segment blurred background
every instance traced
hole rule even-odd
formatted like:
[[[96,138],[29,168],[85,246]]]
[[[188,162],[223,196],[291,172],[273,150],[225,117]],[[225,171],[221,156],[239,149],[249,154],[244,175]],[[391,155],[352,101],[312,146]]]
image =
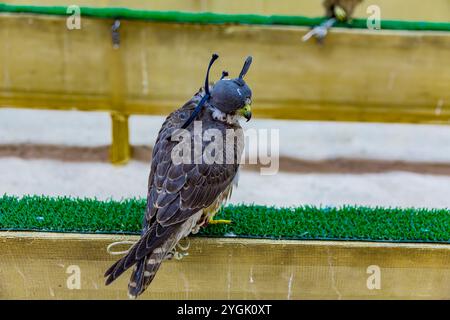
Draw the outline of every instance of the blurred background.
[[[450,20],[450,0],[419,1],[389,0],[364,1],[356,7],[353,16],[357,22],[368,18],[367,6],[378,5],[382,20],[400,20],[398,29],[367,30],[362,28],[332,28],[322,43],[301,40],[311,27],[306,25],[272,25],[244,23],[180,23],[173,18],[162,21],[120,19],[120,41],[115,45],[110,29],[115,19],[83,16],[83,7],[126,7],[138,10],[173,10],[193,13],[204,12],[233,15],[233,22],[243,18],[239,14],[323,17],[325,13],[321,0],[183,1],[58,1],[2,1],[10,5],[58,6],[77,5],[81,7],[81,29],[68,30],[65,18],[52,13],[0,12],[0,194],[18,195],[37,194],[121,199],[146,196],[152,146],[165,116],[188,100],[202,84],[206,65],[212,52],[218,52],[220,57],[211,74],[211,79],[218,79],[224,68],[235,76],[247,54],[255,57],[247,81],[252,88],[254,118],[244,128],[279,129],[280,165],[277,175],[262,176],[255,166],[245,166],[241,172],[239,187],[233,194],[231,203],[251,203],[280,206],[318,205],[333,206],[352,204],[373,206],[450,208],[450,32],[435,27],[441,22],[445,29]],[[416,30],[419,21],[430,22],[430,30]]]

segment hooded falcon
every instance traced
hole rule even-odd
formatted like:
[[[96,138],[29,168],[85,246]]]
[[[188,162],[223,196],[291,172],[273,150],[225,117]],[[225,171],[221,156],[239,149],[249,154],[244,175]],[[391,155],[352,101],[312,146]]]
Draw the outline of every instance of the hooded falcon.
[[[304,36],[303,37],[303,41],[306,41],[313,36],[320,42],[324,39],[327,34],[329,29],[337,22],[349,22],[352,18],[354,10],[357,5],[364,0],[323,0],[323,6],[325,10],[325,15],[327,20],[315,27]]]
[[[209,86],[209,70],[219,55],[214,54],[208,66],[204,86],[186,103],[167,117],[160,130],[154,147],[148,184],[147,204],[140,238],[130,249],[125,256],[111,266],[105,273],[107,286],[129,268],[134,267],[128,287],[129,298],[135,298],[144,292],[154,278],[162,262],[172,257],[180,240],[211,222],[215,213],[231,194],[231,190],[236,181],[244,144],[242,128],[239,123],[240,118],[251,119],[251,101],[252,93],[244,78],[252,62],[252,57],[247,58],[238,77],[233,79],[227,79],[228,73],[224,71],[220,80],[213,85]],[[218,155],[222,155],[222,161],[206,161],[206,150],[222,139],[206,139],[202,137],[207,132],[219,133],[224,137],[232,132],[232,140],[223,148],[212,148],[214,152],[209,153],[216,160]],[[180,140],[173,137],[182,132],[182,143],[187,143],[187,157],[183,157],[184,162],[177,158]],[[200,141],[202,153],[194,150]],[[195,126],[201,123],[201,131],[196,131]]]

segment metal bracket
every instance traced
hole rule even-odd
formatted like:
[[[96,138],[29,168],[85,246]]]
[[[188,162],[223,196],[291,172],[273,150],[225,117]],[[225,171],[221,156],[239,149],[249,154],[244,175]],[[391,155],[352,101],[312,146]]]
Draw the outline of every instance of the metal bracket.
[[[334,18],[330,18],[319,25],[310,30],[309,32],[302,37],[303,42],[304,42],[308,41],[313,35],[319,42],[322,42],[325,37],[328,33],[328,30],[338,21]]]
[[[119,30],[120,24],[121,24],[119,19],[116,19],[113,24],[111,28],[111,35],[113,47],[114,49],[118,49],[120,46],[120,35]]]

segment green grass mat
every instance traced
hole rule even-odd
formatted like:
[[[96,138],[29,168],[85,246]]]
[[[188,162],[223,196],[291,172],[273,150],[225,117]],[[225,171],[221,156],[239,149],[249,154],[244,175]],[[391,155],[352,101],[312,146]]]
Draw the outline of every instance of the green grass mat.
[[[188,23],[213,24],[226,24],[275,25],[306,26],[309,27],[317,25],[325,19],[322,17],[313,17],[276,15],[236,14],[224,14],[205,12],[156,11],[131,9],[130,8],[110,7],[80,7],[80,12],[82,16],[101,18],[111,18],[132,19],[165,22]],[[432,22],[412,21],[390,20],[381,20],[381,28],[391,30],[411,30],[434,31],[450,31],[450,22]],[[17,13],[50,14],[48,15],[67,15],[67,6],[43,6],[21,5],[11,5],[0,3],[0,12]],[[354,19],[351,24],[339,23],[336,27],[367,29],[366,23],[366,19]]]
[[[211,225],[201,231],[201,236],[228,236],[277,239],[352,240],[408,242],[435,242],[450,243],[450,210],[426,209],[398,209],[345,206],[340,208],[307,206],[294,208],[276,208],[254,205],[229,206],[224,208],[218,213],[217,218],[232,219],[232,225]],[[53,198],[41,196],[26,196],[21,198],[4,195],[0,200],[0,230],[19,230],[65,232],[138,234],[141,227],[141,221],[145,206],[145,199],[132,199],[121,201],[100,201],[95,199]]]

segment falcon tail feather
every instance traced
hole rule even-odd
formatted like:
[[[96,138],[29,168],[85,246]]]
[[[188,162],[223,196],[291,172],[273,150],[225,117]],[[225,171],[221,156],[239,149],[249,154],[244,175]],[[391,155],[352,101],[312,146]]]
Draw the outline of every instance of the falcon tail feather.
[[[154,278],[161,264],[165,259],[168,253],[173,246],[174,242],[173,239],[168,239],[163,245],[155,249],[151,254],[144,258],[139,261],[130,278],[130,281],[128,287],[128,293],[129,297],[133,299],[140,295],[150,284]]]
[[[107,277],[105,284],[108,285],[116,279],[123,273],[128,269],[140,261],[151,255],[156,252],[160,252],[160,246],[165,247],[165,243],[172,236],[173,227],[167,227],[164,233],[160,235],[157,235],[156,226],[148,230],[141,238],[130,250],[127,255],[122,258],[115,263],[106,271],[104,276]]]

